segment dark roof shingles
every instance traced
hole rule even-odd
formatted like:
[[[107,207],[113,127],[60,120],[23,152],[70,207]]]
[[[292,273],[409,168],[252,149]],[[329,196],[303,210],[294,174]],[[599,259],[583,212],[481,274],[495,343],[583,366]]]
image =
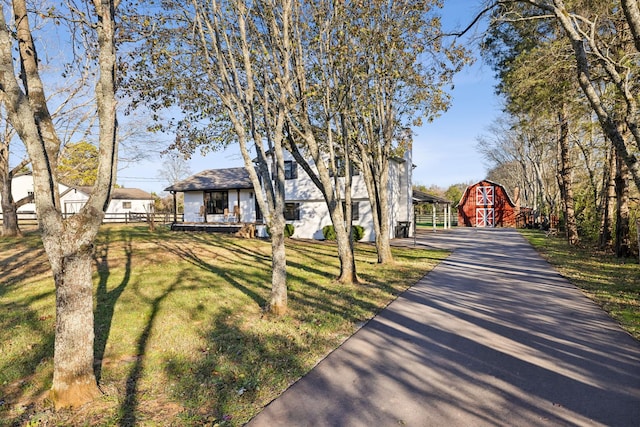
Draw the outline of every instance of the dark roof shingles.
[[[165,191],[174,191],[178,192],[193,191],[209,191],[222,190],[245,189],[252,189],[253,187],[248,171],[243,166],[238,168],[216,169],[206,170],[185,179],[165,188]]]

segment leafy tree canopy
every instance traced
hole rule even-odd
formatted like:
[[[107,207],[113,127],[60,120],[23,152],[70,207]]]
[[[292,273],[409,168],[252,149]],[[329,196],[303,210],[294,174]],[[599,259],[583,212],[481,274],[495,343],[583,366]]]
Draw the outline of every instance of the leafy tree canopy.
[[[60,155],[57,171],[59,181],[67,185],[78,186],[92,186],[95,184],[97,175],[99,153],[97,148],[89,142],[80,142],[73,144],[69,144],[65,146]]]

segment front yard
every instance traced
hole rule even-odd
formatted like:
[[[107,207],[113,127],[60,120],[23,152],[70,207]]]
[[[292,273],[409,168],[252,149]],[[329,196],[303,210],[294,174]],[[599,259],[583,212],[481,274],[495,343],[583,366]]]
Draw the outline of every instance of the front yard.
[[[378,266],[373,245],[357,244],[357,263],[362,285],[345,285],[333,282],[339,271],[335,246],[329,243],[289,240],[287,247],[289,279],[289,313],[280,319],[267,316],[261,311],[270,293],[270,242],[210,234],[172,233],[163,228],[151,233],[146,227],[104,226],[97,241],[94,273],[95,293],[96,371],[104,397],[78,411],[53,412],[45,394],[51,385],[55,311],[53,282],[48,273],[47,261],[37,234],[31,233],[20,239],[0,239],[0,424],[34,425],[242,425],[367,320],[436,265],[447,252],[394,248],[395,265]]]

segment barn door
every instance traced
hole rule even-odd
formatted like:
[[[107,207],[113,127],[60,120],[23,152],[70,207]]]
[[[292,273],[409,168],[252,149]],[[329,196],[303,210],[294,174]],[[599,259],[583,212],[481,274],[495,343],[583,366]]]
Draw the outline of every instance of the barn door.
[[[494,186],[480,186],[476,188],[476,205],[485,206],[490,206],[494,204]]]
[[[476,227],[494,227],[494,208],[476,208]]]

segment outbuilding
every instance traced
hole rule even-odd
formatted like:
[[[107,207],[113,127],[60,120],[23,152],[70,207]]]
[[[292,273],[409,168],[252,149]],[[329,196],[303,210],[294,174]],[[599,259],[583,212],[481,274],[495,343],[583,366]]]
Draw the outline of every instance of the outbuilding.
[[[458,204],[458,225],[470,227],[516,227],[516,218],[519,210],[504,187],[497,183],[487,180],[483,180],[475,184],[468,186]]]

